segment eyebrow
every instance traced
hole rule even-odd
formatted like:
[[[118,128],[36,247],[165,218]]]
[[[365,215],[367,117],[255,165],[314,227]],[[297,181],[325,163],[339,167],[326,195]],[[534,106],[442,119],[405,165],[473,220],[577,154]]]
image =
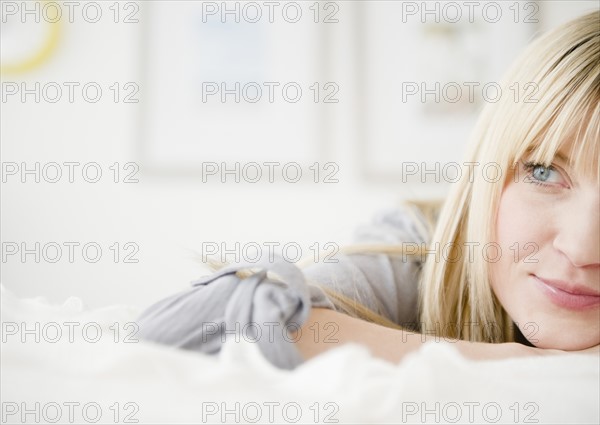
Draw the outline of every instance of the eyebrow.
[[[554,158],[557,158],[563,162],[569,165],[571,165],[571,162],[567,156],[560,152],[556,152],[554,156]],[[527,149],[526,154],[532,153],[533,149]]]
[[[559,152],[556,152],[555,157],[561,160],[565,163],[570,164],[570,162],[567,157],[563,154]]]

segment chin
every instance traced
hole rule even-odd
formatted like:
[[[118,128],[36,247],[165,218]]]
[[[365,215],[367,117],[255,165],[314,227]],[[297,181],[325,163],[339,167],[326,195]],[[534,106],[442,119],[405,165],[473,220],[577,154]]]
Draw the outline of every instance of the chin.
[[[563,331],[553,331],[551,326],[546,333],[542,329],[537,333],[527,338],[531,344],[538,348],[562,350],[563,351],[578,351],[590,348],[600,344],[600,330],[596,329],[590,332],[578,332],[570,328]]]
[[[591,348],[600,344],[600,308],[595,307],[574,311],[558,307],[544,299],[537,299],[524,294],[523,298],[529,302],[515,305],[513,311],[508,311],[509,315],[517,325],[524,338],[537,348],[552,349],[567,351],[577,351]]]

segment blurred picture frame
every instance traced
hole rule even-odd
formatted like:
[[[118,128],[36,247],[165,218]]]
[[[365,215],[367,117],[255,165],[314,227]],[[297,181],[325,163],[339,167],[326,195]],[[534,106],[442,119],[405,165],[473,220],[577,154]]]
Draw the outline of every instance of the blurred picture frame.
[[[145,172],[163,175],[202,176],[202,165],[208,162],[228,164],[232,167],[241,162],[296,162],[307,168],[316,161],[323,161],[328,157],[330,125],[328,111],[336,102],[337,89],[327,80],[328,67],[327,50],[331,46],[328,25],[316,25],[304,9],[304,18],[293,25],[281,18],[270,21],[264,15],[262,21],[255,24],[256,10],[244,10],[244,3],[238,1],[239,15],[213,9],[222,7],[220,2],[171,1],[153,1],[142,4],[144,32],[140,61],[142,102],[140,112],[138,153]]]

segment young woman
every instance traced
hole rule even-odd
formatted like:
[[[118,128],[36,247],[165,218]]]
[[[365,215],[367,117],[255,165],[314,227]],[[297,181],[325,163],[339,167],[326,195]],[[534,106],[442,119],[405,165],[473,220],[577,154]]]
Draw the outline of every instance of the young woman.
[[[454,184],[440,211],[434,206],[412,202],[381,218],[360,233],[360,242],[372,244],[346,250],[337,263],[311,265],[300,272],[295,266],[274,261],[259,263],[260,272],[253,272],[254,264],[232,265],[195,283],[194,289],[168,298],[149,308],[139,319],[141,336],[149,340],[210,353],[218,352],[232,324],[240,331],[250,328],[263,353],[276,365],[289,368],[328,349],[350,341],[366,345],[375,355],[395,362],[427,341],[450,341],[466,356],[475,359],[570,352],[600,353],[600,176],[599,169],[600,119],[600,16],[596,11],[573,20],[539,38],[527,48],[501,82],[503,96],[496,103],[487,103],[471,138],[464,163],[494,168],[497,173],[463,172],[461,179]],[[514,83],[534,96],[514,96]],[[295,328],[282,336],[272,323]],[[266,338],[267,322],[274,331]]]

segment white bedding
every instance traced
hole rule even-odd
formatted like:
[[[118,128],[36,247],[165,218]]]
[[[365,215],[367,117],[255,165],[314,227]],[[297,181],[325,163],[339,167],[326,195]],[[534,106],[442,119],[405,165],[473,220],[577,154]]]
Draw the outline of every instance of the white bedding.
[[[397,366],[372,357],[366,348],[356,345],[341,346],[304,364],[293,372],[276,369],[262,358],[256,345],[249,342],[227,343],[220,356],[211,356],[140,342],[123,342],[135,329],[125,324],[135,319],[139,310],[125,306],[112,306],[94,310],[86,309],[80,299],[71,297],[61,305],[50,305],[43,299],[19,299],[2,286],[2,423],[91,423],[97,418],[97,423],[542,423],[600,423],[600,358],[592,355],[574,355],[481,362],[466,361],[456,352],[451,343],[428,343]],[[101,327],[101,339],[93,344],[97,328],[95,322]],[[34,340],[36,321],[39,325],[40,343]],[[33,333],[23,335],[24,323]],[[87,323],[87,339],[82,336],[83,326]],[[120,330],[115,340],[114,322]],[[69,341],[69,329],[73,330],[73,342]],[[58,339],[57,328],[64,332]]]

